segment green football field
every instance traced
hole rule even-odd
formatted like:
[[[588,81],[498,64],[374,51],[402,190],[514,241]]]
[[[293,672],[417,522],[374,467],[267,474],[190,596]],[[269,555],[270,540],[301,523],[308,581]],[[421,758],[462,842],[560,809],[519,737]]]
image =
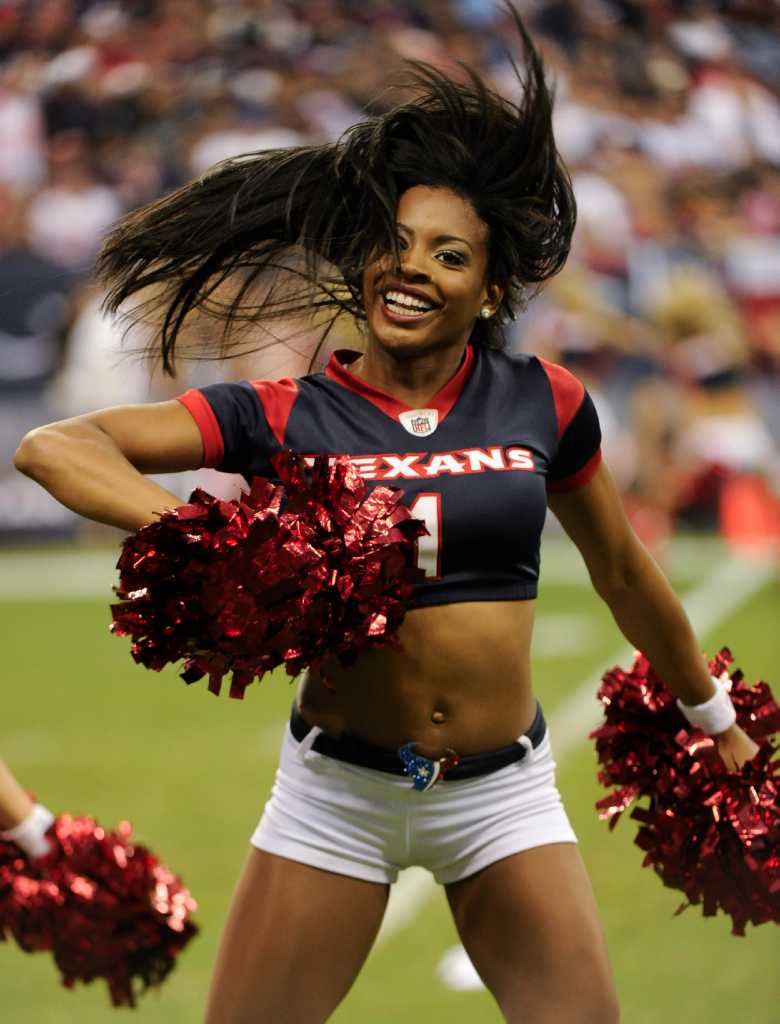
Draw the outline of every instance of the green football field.
[[[145,994],[136,1011],[112,1010],[103,983],[65,991],[48,954],[25,955],[13,944],[0,945],[0,1019],[6,1024],[97,1024],[125,1014],[150,1024],[199,1021],[222,922],[251,831],[271,785],[277,749],[293,692],[286,678],[278,675],[249,690],[244,703],[211,696],[201,684],[187,689],[173,671],[156,676],[132,664],[127,641],[108,636],[112,552],[45,550],[0,553],[3,699],[0,732],[0,752],[24,784],[55,810],[91,814],[108,826],[129,817],[139,840],[147,842],[183,877],[198,900],[200,932],[163,988]],[[724,916],[704,920],[696,907],[675,918],[681,899],[641,866],[642,853],[632,844],[636,826],[626,817],[612,834],[596,816],[595,756],[586,736],[599,714],[593,695],[598,672],[630,657],[607,612],[589,588],[577,554],[560,537],[546,541],[535,645],[536,686],[551,725],[561,787],[597,892],[627,1024],[780,1024],[780,933],[768,924],[735,939]],[[490,1024],[501,1019],[490,997],[480,989],[455,990],[444,983],[438,966],[457,941],[442,894],[419,872],[406,872],[396,889],[385,927],[359,981],[332,1020],[339,1024],[394,1024],[415,1019],[430,1024]],[[708,653],[728,644],[749,680],[770,678],[778,655],[778,589],[766,564],[738,561],[712,540],[676,541],[666,559],[666,569],[686,602]],[[338,942],[340,921],[333,921],[333,942]]]

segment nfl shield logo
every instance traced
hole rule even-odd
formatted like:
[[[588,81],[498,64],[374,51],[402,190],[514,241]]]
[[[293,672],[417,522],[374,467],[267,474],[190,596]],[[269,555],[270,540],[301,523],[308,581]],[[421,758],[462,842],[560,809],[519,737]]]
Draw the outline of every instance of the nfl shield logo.
[[[438,424],[438,411],[435,409],[416,409],[399,414],[399,420],[406,431],[413,435],[421,437],[428,436],[434,432]]]

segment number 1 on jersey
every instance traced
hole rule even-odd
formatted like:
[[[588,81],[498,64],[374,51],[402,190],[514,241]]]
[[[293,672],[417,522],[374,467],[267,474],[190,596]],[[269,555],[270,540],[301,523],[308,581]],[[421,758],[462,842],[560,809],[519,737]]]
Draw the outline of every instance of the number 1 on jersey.
[[[410,506],[410,512],[413,517],[423,521],[428,531],[428,535],[423,535],[417,539],[417,566],[424,570],[427,579],[438,579],[441,575],[442,511],[441,494],[432,492],[419,494]]]

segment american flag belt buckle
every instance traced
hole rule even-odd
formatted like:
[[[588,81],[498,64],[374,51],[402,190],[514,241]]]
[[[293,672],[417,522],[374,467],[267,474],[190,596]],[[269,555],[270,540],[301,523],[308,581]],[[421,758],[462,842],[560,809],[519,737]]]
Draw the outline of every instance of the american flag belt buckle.
[[[429,758],[414,752],[415,743],[408,743],[399,748],[398,755],[403,764],[405,774],[410,777],[414,789],[419,792],[425,792],[432,788],[452,768],[459,763],[460,758],[454,750],[448,749],[443,757],[436,759]]]

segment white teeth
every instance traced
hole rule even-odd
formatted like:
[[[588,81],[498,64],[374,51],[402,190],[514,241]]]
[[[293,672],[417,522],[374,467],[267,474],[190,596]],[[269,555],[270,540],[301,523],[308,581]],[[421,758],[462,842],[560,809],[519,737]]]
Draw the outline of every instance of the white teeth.
[[[403,292],[395,291],[388,291],[384,296],[385,302],[423,312],[433,309],[434,305],[418,297]]]

